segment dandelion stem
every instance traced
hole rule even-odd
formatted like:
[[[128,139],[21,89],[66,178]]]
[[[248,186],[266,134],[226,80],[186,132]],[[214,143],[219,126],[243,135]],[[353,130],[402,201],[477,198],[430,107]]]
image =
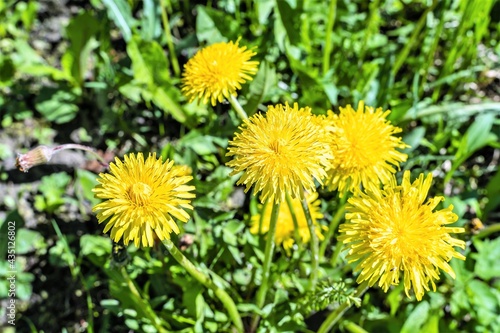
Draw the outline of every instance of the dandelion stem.
[[[231,95],[229,99],[229,101],[241,119],[244,120],[248,119],[248,117],[246,113],[240,104],[235,96]]]
[[[128,274],[125,268],[122,266],[121,272],[124,279],[131,292],[137,300],[139,300],[145,303],[142,309],[141,309],[146,316],[150,321],[153,326],[154,326],[159,333],[165,333],[168,331],[162,327],[160,320],[156,314],[146,302],[145,302],[136,286]]]
[[[481,239],[485,238],[491,234],[500,231],[500,223],[497,223],[490,225],[479,231],[478,234],[473,236],[473,238],[477,239]]]
[[[275,239],[276,227],[279,214],[280,204],[278,203],[274,203],[272,208],[271,219],[268,233],[267,234],[267,238],[265,250],[265,254],[263,266],[262,281],[256,297],[256,306],[260,309],[264,306],[265,302],[265,297],[267,293],[269,281],[270,271],[275,244]],[[260,317],[259,315],[255,315],[252,322],[250,332],[254,332],[258,324]]]
[[[329,332],[332,328],[339,320],[343,316],[346,311],[350,309],[353,303],[351,302],[345,302],[340,304],[338,308],[330,314],[327,318],[322,324],[317,332],[318,333],[325,333]],[[367,280],[360,285],[358,287],[353,297],[359,298],[368,290],[369,286],[369,281]]]
[[[304,197],[301,201],[302,207],[305,215],[309,230],[310,234],[311,244],[311,263],[310,286],[310,290],[313,290],[315,288],[317,277],[319,265],[318,248],[319,247],[317,235],[315,231],[315,227],[312,219],[306,198]]]
[[[103,158],[97,154],[95,150],[93,148],[86,146],[78,144],[64,144],[54,147],[52,150],[53,153],[55,153],[62,150],[69,149],[77,149],[86,151],[94,155],[99,162],[106,166],[107,166],[107,164]]]
[[[342,249],[343,245],[343,243],[339,241],[336,244],[334,251],[330,259],[330,265],[331,267],[335,267],[339,255]]]
[[[182,253],[174,244],[171,240],[165,239],[162,243],[178,263],[185,268],[188,273],[199,282],[209,289],[212,290],[217,297],[222,303],[228,312],[229,315],[238,332],[243,333],[243,325],[242,320],[233,299],[222,289],[217,286],[208,275],[202,272],[186,257]]]
[[[328,245],[331,241],[331,239],[341,220],[344,215],[345,208],[345,204],[347,200],[347,193],[344,192],[342,196],[337,210],[331,221],[326,235],[324,239],[321,244],[319,251],[319,258],[324,258],[325,252]]]
[[[180,77],[180,69],[174,46],[172,35],[170,31],[169,19],[168,18],[167,9],[164,3],[166,1],[162,0],[160,2],[161,10],[162,22],[164,29],[170,56],[171,60],[172,67],[176,77]]]

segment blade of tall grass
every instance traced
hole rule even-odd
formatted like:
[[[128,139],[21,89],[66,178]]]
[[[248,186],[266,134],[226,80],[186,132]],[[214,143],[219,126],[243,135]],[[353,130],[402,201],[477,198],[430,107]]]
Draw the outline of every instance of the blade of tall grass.
[[[434,105],[418,110],[414,113],[410,114],[408,113],[400,120],[403,122],[435,115],[441,114],[445,114],[450,119],[467,116],[473,116],[473,115],[489,111],[489,112],[500,113],[500,103],[496,102],[489,102],[485,103],[468,105],[461,103],[452,103],[441,105]]]
[[[419,95],[421,96],[425,90],[424,87],[427,81],[427,76],[429,72],[429,69],[433,67],[433,62],[434,64],[436,54],[442,34],[445,21],[445,15],[446,11],[445,9],[449,7],[450,1],[451,0],[447,0],[442,3],[442,8],[439,12],[440,16],[435,19],[439,20],[438,26],[434,29],[432,29],[432,33],[434,34],[432,43],[430,48],[428,52],[427,58],[424,66],[422,66],[423,73],[422,74],[422,81],[420,86]]]
[[[489,19],[489,14],[493,5],[491,0],[482,1],[482,0],[462,1],[460,10],[461,18],[458,26],[451,39],[452,43],[451,46],[446,48],[447,52],[443,53],[444,64],[440,73],[438,79],[445,77],[457,70],[456,65],[459,61],[461,67],[465,68],[471,64],[473,59],[477,56],[477,48],[485,32],[484,24],[488,25]],[[440,96],[442,87],[438,87],[433,93],[432,97],[433,101],[437,101]],[[454,91],[458,83],[450,85],[450,91]],[[475,27],[473,35],[467,33]]]
[[[323,75],[329,71],[330,67],[330,63],[331,53],[333,49],[332,42],[333,42],[332,38],[333,28],[335,22],[336,14],[337,0],[331,0],[328,11],[328,19],[326,27],[325,43],[323,55],[322,70]]]
[[[438,3],[438,1],[434,0],[431,6],[427,8],[420,18],[416,25],[410,38],[406,43],[402,50],[398,55],[392,69],[391,74],[394,78],[401,67],[407,59],[410,52],[413,47],[414,47],[421,36],[421,32],[425,25],[427,19],[427,15],[434,10]]]
[[[369,48],[368,43],[373,35],[377,34],[379,32],[380,22],[380,0],[375,0],[369,4],[369,16],[367,26],[363,38],[361,50],[358,62],[359,66],[363,64],[366,53]]]

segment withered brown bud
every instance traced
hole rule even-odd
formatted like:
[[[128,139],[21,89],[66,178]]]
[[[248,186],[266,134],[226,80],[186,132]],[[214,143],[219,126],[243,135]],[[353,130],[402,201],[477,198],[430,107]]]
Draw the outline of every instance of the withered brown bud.
[[[18,154],[16,161],[16,166],[20,171],[24,172],[28,172],[28,170],[34,166],[47,163],[52,158],[53,154],[53,149],[45,146],[39,146],[23,154]]]
[[[31,150],[24,154],[18,154],[16,161],[16,166],[20,171],[24,172],[28,172],[29,169],[35,166],[49,162],[53,155],[58,152],[67,149],[77,149],[86,151],[94,155],[97,159],[102,165],[107,167],[108,165],[103,159],[102,157],[97,154],[93,148],[77,144],[72,144],[70,143],[61,145],[51,148],[44,146],[39,146]]]

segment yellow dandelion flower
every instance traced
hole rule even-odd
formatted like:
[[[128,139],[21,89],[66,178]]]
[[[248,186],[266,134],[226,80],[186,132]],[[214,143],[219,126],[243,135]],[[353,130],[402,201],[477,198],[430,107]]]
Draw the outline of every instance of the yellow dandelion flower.
[[[104,232],[111,230],[111,238],[117,243],[121,238],[126,245],[132,240],[138,248],[141,244],[145,247],[154,246],[154,234],[160,240],[169,239],[172,231],[178,234],[179,228],[173,218],[186,222],[190,217],[184,209],[192,209],[190,202],[195,195],[189,192],[194,190],[194,186],[185,185],[193,177],[180,175],[182,170],[173,167],[174,162],[168,160],[164,163],[161,158],[157,159],[155,152],[145,160],[142,153],[136,154],[132,153],[124,156],[124,162],[115,157],[115,163],[110,163],[110,173],[101,173],[97,180],[99,184],[93,190],[96,197],[105,200],[94,207],[99,223],[106,222]]]
[[[329,170],[327,184],[330,190],[338,189],[341,196],[344,191],[357,192],[362,184],[364,188],[370,188],[374,190],[379,187],[381,181],[385,185],[390,179],[392,174],[396,172],[395,168],[399,168],[399,163],[406,161],[407,155],[396,150],[409,147],[399,138],[392,135],[401,132],[400,128],[392,126],[386,118],[391,111],[383,111],[382,108],[365,107],[361,100],[356,111],[349,105],[345,108],[340,107],[340,114],[329,113],[328,119],[333,128],[331,149],[334,156],[333,167]]]
[[[433,179],[431,173],[425,178],[422,173],[412,184],[410,180],[410,172],[406,171],[403,176],[402,185],[397,185],[394,175],[383,190],[367,191],[349,199],[346,209],[346,223],[341,225],[339,238],[349,250],[347,256],[348,262],[358,262],[355,271],[361,271],[357,280],[358,284],[367,281],[371,287],[379,280],[378,284],[386,293],[390,286],[399,284],[400,272],[403,272],[405,292],[409,298],[409,291],[412,287],[417,299],[421,300],[425,291],[429,291],[429,282],[435,292],[436,286],[434,281],[439,279],[440,269],[455,278],[454,271],[448,263],[453,257],[465,260],[464,256],[456,251],[454,247],[465,248],[465,243],[450,236],[450,233],[462,233],[465,229],[445,226],[456,221],[458,217],[452,212],[453,206],[437,211],[433,211],[444,198],[439,196],[425,201]]]
[[[229,144],[227,156],[233,156],[233,159],[226,164],[234,169],[231,175],[244,172],[237,184],[246,184],[245,193],[255,184],[255,193],[261,192],[260,201],[265,202],[268,198],[277,203],[284,202],[286,192],[293,198],[303,198],[304,190],[311,193],[315,191],[314,179],[321,183],[326,176],[325,168],[329,167],[332,156],[329,145],[322,140],[321,129],[313,122],[310,108],[299,108],[295,102],[293,109],[287,104],[283,105],[269,106],[266,115],[256,114],[246,121],[240,127],[241,133],[237,133],[234,139]]]
[[[288,204],[284,203],[280,206],[275,235],[275,243],[282,246],[289,255],[295,241],[294,234],[295,226],[292,215]],[[271,204],[266,207],[261,207],[259,214],[252,216],[250,232],[254,234],[259,234],[259,228],[262,234],[269,232],[272,210]],[[309,243],[311,236],[300,199],[292,199],[292,207],[297,220],[298,234],[303,244]],[[324,240],[322,230],[327,230],[327,226],[320,226],[316,220],[323,219],[323,214],[319,211],[320,200],[317,200],[318,194],[315,192],[309,195],[306,195],[311,217],[315,226],[315,232],[319,240]],[[261,217],[263,213],[262,222],[260,226]]]
[[[251,75],[257,74],[259,61],[249,61],[256,53],[244,47],[239,47],[239,40],[234,43],[232,41],[228,43],[217,43],[203,49],[196,53],[194,57],[189,60],[184,67],[182,83],[182,92],[192,101],[196,98],[200,99],[206,105],[210,99],[212,106],[215,106],[217,102],[222,102],[224,98],[229,99],[231,95],[236,96],[236,90],[241,89],[241,84],[252,79]]]
[[[172,173],[179,177],[180,176],[191,176],[192,174],[192,168],[186,165],[173,165],[171,169]]]

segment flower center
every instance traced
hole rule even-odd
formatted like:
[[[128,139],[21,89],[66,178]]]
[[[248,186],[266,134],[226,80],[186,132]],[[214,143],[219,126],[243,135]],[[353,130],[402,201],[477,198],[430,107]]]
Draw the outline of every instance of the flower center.
[[[133,184],[129,189],[128,193],[130,198],[135,204],[139,206],[143,206],[148,203],[150,197],[152,193],[152,190],[150,186],[144,183],[140,182]]]
[[[270,142],[269,147],[272,151],[276,153],[276,155],[280,155],[284,153],[285,144],[284,140],[280,139],[277,139]]]

